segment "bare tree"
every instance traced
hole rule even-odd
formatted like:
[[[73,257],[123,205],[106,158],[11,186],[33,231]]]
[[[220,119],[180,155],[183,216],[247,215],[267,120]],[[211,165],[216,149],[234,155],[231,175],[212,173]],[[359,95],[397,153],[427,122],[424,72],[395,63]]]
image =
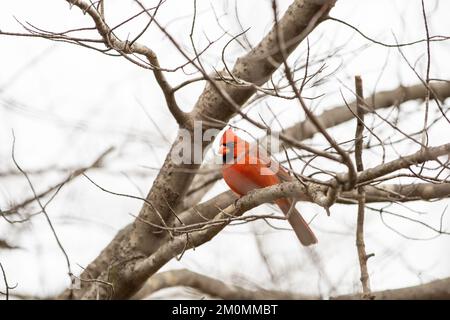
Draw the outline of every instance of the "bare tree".
[[[122,192],[97,180],[89,172],[96,170],[107,172],[113,149],[120,149],[115,159],[120,161],[122,145],[99,150],[97,158],[87,165],[26,170],[13,147],[24,142],[15,139],[10,154],[14,167],[0,171],[0,180],[25,178],[32,193],[29,197],[2,209],[1,214],[7,225],[26,224],[35,216],[44,215],[60,250],[66,257],[71,286],[56,297],[60,299],[116,299],[145,298],[161,289],[176,286],[191,287],[205,294],[226,299],[268,298],[291,299],[346,298],[406,299],[411,298],[449,298],[447,278],[424,285],[390,291],[371,291],[371,257],[378,253],[369,251],[365,235],[368,215],[375,211],[386,228],[407,237],[397,226],[386,222],[385,215],[422,226],[436,237],[450,235],[445,226],[445,204],[450,194],[449,172],[450,153],[449,128],[450,122],[446,100],[450,95],[450,81],[433,76],[435,46],[445,46],[448,36],[433,34],[428,19],[429,9],[423,1],[420,10],[425,32],[416,39],[400,42],[394,34],[392,43],[377,40],[349,22],[337,18],[332,12],[341,4],[335,0],[295,0],[284,10],[277,1],[270,1],[271,28],[255,45],[247,36],[248,30],[242,26],[237,2],[232,7],[236,14],[235,24],[241,30],[236,33],[228,29],[212,7],[208,13],[222,34],[213,40],[204,36],[203,47],[197,44],[199,11],[197,1],[193,0],[189,34],[184,38],[173,33],[168,23],[163,23],[160,16],[167,3],[163,0],[151,5],[144,1],[134,0],[128,4],[134,13],[118,23],[108,16],[109,1],[67,0],[70,15],[85,15],[84,26],[62,31],[50,30],[18,19],[22,32],[0,29],[0,36],[35,38],[71,44],[123,60],[153,75],[170,113],[179,129],[175,139],[166,139],[167,130],[157,125],[160,136],[171,144],[164,161],[146,194],[137,195]],[[314,294],[280,289],[272,290],[227,284],[217,279],[186,270],[157,272],[174,258],[181,259],[185,252],[209,242],[227,226],[262,221],[277,230],[276,224],[285,218],[277,214],[244,214],[250,210],[283,197],[290,197],[319,206],[321,214],[334,215],[336,206],[344,205],[354,218],[355,247],[351,248],[359,258],[361,289],[346,296],[330,294]],[[143,207],[133,215],[134,221],[120,230],[110,242],[79,275],[73,271],[69,256],[47,209],[64,185],[81,178],[97,191],[119,198],[138,201]],[[208,194],[221,178],[220,166],[207,153],[214,140],[213,136],[206,137],[212,129],[220,130],[229,125],[241,134],[251,136],[250,129],[262,133],[251,143],[264,146],[277,140],[281,148],[275,155],[295,180],[256,190],[238,199],[230,190],[212,196]],[[344,68],[366,47],[374,47],[398,54],[397,66],[405,67],[416,79],[416,85],[401,85],[401,79],[395,80],[396,90],[375,90],[381,76],[373,81],[371,75],[348,74]],[[351,41],[341,46],[327,40],[327,51],[320,51],[321,37],[313,37],[323,25],[330,25],[354,32],[354,36],[364,39],[364,47],[346,51]],[[404,203],[440,201],[442,208],[437,225],[402,213],[409,208]],[[181,63],[167,66],[160,62],[155,33],[167,40]],[[179,98],[183,90],[201,83],[205,86],[188,112]],[[40,191],[36,190],[34,177],[50,172],[64,173],[61,180]],[[287,104],[302,114],[298,121],[289,123],[273,106]],[[339,92],[334,92],[334,106],[323,107],[330,81],[339,87]],[[314,249],[307,250],[309,257],[323,278],[328,278]],[[415,63],[408,58],[406,50],[425,45],[425,52]],[[258,243],[259,250],[274,282],[276,277],[262,244]],[[140,172],[128,170],[127,175],[137,174],[149,184],[152,167]],[[138,20],[146,22],[138,32],[132,27],[123,35],[128,25]],[[4,271],[6,297],[13,295]],[[214,46],[220,46],[220,56],[209,54]],[[338,58],[342,61],[333,71],[330,61]],[[28,209],[38,204],[36,213]],[[339,131],[344,123],[348,132]],[[214,59],[213,67],[207,60]]]

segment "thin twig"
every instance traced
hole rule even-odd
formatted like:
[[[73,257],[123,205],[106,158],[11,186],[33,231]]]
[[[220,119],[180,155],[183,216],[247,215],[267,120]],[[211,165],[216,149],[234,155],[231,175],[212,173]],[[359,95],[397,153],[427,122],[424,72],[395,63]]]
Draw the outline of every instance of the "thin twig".
[[[356,244],[359,260],[361,275],[360,279],[362,284],[363,292],[363,298],[370,298],[370,280],[368,272],[367,263],[368,257],[365,250],[364,231],[364,212],[366,195],[364,186],[357,186],[358,198],[358,212],[357,217],[356,240]],[[363,147],[364,116],[363,103],[363,94],[362,81],[360,76],[355,76],[355,86],[357,97],[356,96],[357,122],[355,137],[355,162],[357,171],[360,172],[364,170],[362,155]]]
[[[20,166],[17,161],[15,157],[15,136],[13,130],[12,134],[13,138],[12,151],[12,158],[14,163],[17,168],[23,175],[26,179],[33,194],[36,201],[39,205],[45,217],[54,237],[56,241],[58,246],[63,254],[66,261],[69,276],[72,282],[73,278],[73,274],[71,270],[71,264],[68,255],[58,237],[56,231],[44,206],[40,200],[30,179],[28,175]]]

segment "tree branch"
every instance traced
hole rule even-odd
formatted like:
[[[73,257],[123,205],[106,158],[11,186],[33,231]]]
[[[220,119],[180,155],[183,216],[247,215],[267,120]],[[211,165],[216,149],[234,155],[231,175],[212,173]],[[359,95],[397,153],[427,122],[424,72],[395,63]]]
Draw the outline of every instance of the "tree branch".
[[[446,300],[450,299],[450,278],[443,279],[437,280],[424,284],[410,287],[380,291],[371,293],[376,300]],[[346,295],[336,297],[332,297],[331,299],[344,300],[356,300],[360,299],[360,294]]]
[[[399,105],[403,102],[420,99],[425,99],[428,89],[422,84],[406,87],[400,87],[396,89],[387,91],[382,91],[364,99],[364,105],[371,108],[364,107],[364,114],[381,109]],[[324,128],[331,128],[353,119],[356,112],[356,100],[348,105],[341,105],[330,108],[316,117]],[[193,206],[199,202],[212,186],[214,182],[220,179],[222,175],[212,172],[209,174],[196,175],[196,176],[187,195],[184,200],[183,208],[188,208]],[[318,131],[308,118],[284,130],[285,135],[294,140],[300,141],[312,138]],[[433,83],[430,86],[437,95],[430,98],[444,100],[450,96],[450,83],[445,82],[441,83]],[[203,164],[200,170],[208,170],[215,167],[211,164]],[[264,138],[259,143],[266,145]]]
[[[67,2],[78,7],[92,18],[98,32],[102,38],[106,47],[113,49],[125,56],[129,54],[139,54],[145,56],[149,62],[153,71],[156,80],[163,92],[169,110],[172,114],[179,125],[182,126],[186,125],[190,119],[189,114],[182,111],[179,107],[176,101],[173,90],[166,78],[161,68],[156,54],[150,48],[135,41],[131,42],[126,41],[122,41],[116,37],[114,33],[106,23],[102,14],[98,11],[96,7],[82,0],[66,0]]]
[[[370,297],[370,280],[367,265],[367,261],[369,257],[366,253],[364,237],[364,214],[366,198],[365,187],[363,186],[357,186],[358,200],[357,222],[356,233],[356,244],[360,267],[361,275],[360,279],[362,284],[363,292],[364,297]],[[355,76],[355,84],[357,100],[356,106],[357,112],[356,114],[357,118],[357,123],[355,137],[355,160],[358,174],[364,170],[362,154],[363,150],[364,114],[362,102],[363,98],[363,90],[362,81],[360,76]]]
[[[253,290],[234,285],[227,284],[220,280],[184,269],[179,270],[172,270],[155,274],[147,280],[143,287],[132,299],[143,299],[160,290],[166,288],[183,286],[192,288],[210,296],[220,298],[226,300],[251,300],[272,299],[299,300],[322,299],[318,296],[312,296],[294,292],[269,290]],[[446,278],[419,285],[403,288],[372,292],[375,300],[423,300],[450,299],[450,278]],[[360,294],[349,294],[329,298],[333,300],[357,300],[361,298]]]

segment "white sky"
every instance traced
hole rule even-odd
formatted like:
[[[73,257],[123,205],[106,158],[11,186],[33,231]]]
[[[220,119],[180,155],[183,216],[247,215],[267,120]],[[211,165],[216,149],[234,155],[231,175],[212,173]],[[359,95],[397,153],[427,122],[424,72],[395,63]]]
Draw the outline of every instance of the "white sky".
[[[11,159],[12,129],[16,137],[16,157],[23,168],[29,170],[50,167],[80,166],[88,164],[111,145],[117,148],[107,163],[107,169],[87,173],[99,184],[117,192],[136,194],[147,193],[156,172],[142,167],[160,167],[170,146],[159,135],[155,122],[170,142],[175,137],[177,126],[166,108],[163,97],[150,71],[142,69],[121,58],[109,57],[81,47],[39,39],[0,36],[0,172],[14,167]],[[298,245],[292,232],[271,230],[262,222],[227,228],[211,242],[185,254],[181,261],[172,261],[163,269],[186,268],[223,279],[268,287],[329,295],[331,285],[338,293],[347,293],[359,289],[359,272],[354,235],[357,207],[336,205],[330,218],[316,205],[301,203],[296,206],[309,219],[318,214],[312,225],[320,241],[315,250],[306,250]],[[352,94],[344,86],[353,87],[353,75],[362,74],[365,93],[419,83],[418,79],[402,59],[397,50],[371,44],[359,50],[370,43],[347,27],[329,20],[319,26],[310,37],[311,55],[318,57],[343,45],[343,57],[336,55],[327,60],[326,74],[333,72],[323,84],[304,93],[311,96],[327,93],[320,101],[313,102],[317,112],[342,103],[339,90],[351,101]],[[86,266],[112,238],[119,229],[133,220],[141,205],[136,201],[105,194],[82,177],[64,187],[47,209],[76,272],[81,272],[77,265]],[[445,235],[429,241],[407,240],[384,226],[377,213],[367,211],[366,248],[377,255],[368,261],[373,290],[412,285],[450,275],[449,238]],[[0,238],[6,238],[23,249],[0,252],[0,260],[4,266],[10,283],[18,283],[17,291],[41,295],[57,293],[67,285],[65,261],[42,215],[28,223],[11,225],[0,219]],[[391,1],[339,0],[330,14],[354,25],[371,37],[388,43],[405,42],[425,38],[420,0]],[[65,1],[2,0],[0,4],[0,31],[23,31],[14,18],[46,30],[59,31],[93,24],[77,7],[71,10]],[[200,47],[222,35],[211,7],[215,10],[224,28],[234,35],[240,32],[235,16],[234,1],[199,1],[194,42]],[[191,1],[169,0],[160,10],[159,19],[190,54],[189,34],[193,9]],[[271,28],[272,15],[270,1],[238,1],[239,17],[253,45]],[[163,67],[172,68],[186,61],[154,26],[140,40],[156,52]],[[417,214],[397,204],[389,208],[393,212],[420,219],[438,228],[440,215],[449,201],[431,203],[410,202],[406,207],[429,214]],[[4,209],[31,195],[24,178],[0,178],[0,207]],[[449,1],[426,1],[431,35],[448,35],[450,5]],[[449,79],[448,57],[449,42],[432,43],[431,78]],[[303,116],[295,101],[267,99],[285,126],[301,120]],[[131,1],[107,0],[106,17],[111,26],[140,10]],[[269,276],[256,249],[254,236],[250,231],[256,228],[263,238],[273,264],[280,276],[279,283],[269,285]],[[425,75],[426,45],[423,43],[402,49],[409,61],[416,64],[421,77]],[[417,225],[386,216],[386,221],[411,237],[431,237],[433,233]],[[177,94],[177,99],[184,110],[189,111],[204,86],[202,82],[191,85]],[[422,114],[413,112],[422,109],[417,101],[404,104],[413,113],[398,124],[410,133],[421,128]],[[202,61],[207,68],[222,68],[220,57],[223,46],[231,37],[224,37],[207,51]],[[45,175],[32,175],[31,179],[38,190],[42,190],[60,180],[66,174],[54,173]],[[430,134],[430,145],[448,143],[449,126],[442,122]],[[117,30],[119,36],[133,38],[147,22],[143,17]],[[354,123],[348,123],[330,131],[339,142],[354,136]],[[236,44],[227,48],[227,63],[232,64],[244,51]],[[167,75],[173,85],[190,77],[180,72]],[[370,153],[365,156],[366,167],[379,163],[380,155]],[[261,105],[250,114],[270,118],[270,113]],[[292,55],[291,63],[298,58],[305,60],[305,44]],[[396,151],[406,153],[417,151],[416,146],[406,143]],[[221,181],[206,197],[227,189]],[[320,257],[323,273],[312,261],[313,256]],[[266,213],[270,207],[253,209],[253,213]],[[281,12],[291,1],[279,1]],[[261,134],[241,122],[239,124],[255,133]],[[450,219],[444,218],[443,225],[448,228]],[[320,136],[309,143],[322,143]],[[436,105],[431,103],[432,113],[436,115]],[[146,175],[132,174],[136,170]],[[150,114],[155,124],[145,114]]]

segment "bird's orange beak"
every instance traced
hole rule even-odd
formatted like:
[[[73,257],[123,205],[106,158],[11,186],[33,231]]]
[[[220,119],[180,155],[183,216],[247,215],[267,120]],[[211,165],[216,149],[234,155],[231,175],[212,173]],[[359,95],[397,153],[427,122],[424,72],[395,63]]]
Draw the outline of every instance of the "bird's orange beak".
[[[224,155],[228,153],[229,151],[228,147],[223,145],[219,147],[219,153],[220,155]]]

